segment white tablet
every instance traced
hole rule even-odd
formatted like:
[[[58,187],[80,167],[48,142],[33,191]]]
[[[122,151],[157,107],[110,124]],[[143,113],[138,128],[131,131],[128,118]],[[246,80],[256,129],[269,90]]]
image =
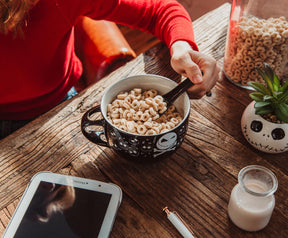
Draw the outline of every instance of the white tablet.
[[[42,238],[51,237],[55,238],[98,237],[109,237],[117,211],[122,199],[122,191],[117,185],[94,180],[46,172],[42,172],[35,175],[26,189],[6,229],[2,238],[14,237],[35,238],[33,237]]]

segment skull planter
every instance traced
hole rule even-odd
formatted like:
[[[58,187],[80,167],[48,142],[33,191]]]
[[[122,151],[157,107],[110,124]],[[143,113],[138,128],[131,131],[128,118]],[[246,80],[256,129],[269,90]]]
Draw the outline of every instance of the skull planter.
[[[256,102],[252,101],[247,107],[243,113],[241,121],[241,126],[243,134],[248,142],[254,147],[259,150],[264,152],[271,153],[280,153],[288,151],[288,124],[286,123],[282,124],[269,122],[259,115],[255,115],[254,103]]]

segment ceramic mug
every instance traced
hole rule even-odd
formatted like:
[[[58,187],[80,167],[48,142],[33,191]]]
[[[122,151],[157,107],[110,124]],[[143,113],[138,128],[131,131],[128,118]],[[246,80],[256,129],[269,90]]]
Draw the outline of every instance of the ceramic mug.
[[[154,161],[166,157],[174,152],[180,147],[188,128],[188,121],[190,110],[190,101],[187,93],[185,92],[175,100],[174,104],[178,112],[182,115],[183,119],[176,127],[163,133],[152,135],[140,135],[128,132],[118,128],[109,121],[107,117],[107,105],[113,101],[120,92],[124,92],[132,90],[134,88],[140,88],[144,90],[147,90],[152,88],[157,90],[160,95],[163,95],[175,87],[177,83],[165,77],[151,74],[128,77],[118,81],[106,89],[101,100],[101,104],[94,107],[89,110],[83,115],[81,123],[81,130],[85,137],[96,144],[115,149],[113,150],[122,156],[122,157],[136,161]],[[98,112],[102,114],[102,119],[93,119]]]

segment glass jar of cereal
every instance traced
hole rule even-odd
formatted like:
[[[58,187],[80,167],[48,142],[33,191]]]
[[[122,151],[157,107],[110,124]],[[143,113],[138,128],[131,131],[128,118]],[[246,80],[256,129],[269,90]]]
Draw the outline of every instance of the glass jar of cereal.
[[[286,80],[288,73],[288,0],[276,0],[272,1],[262,0],[233,0],[231,11],[229,26],[226,43],[226,48],[224,60],[224,72],[226,77],[232,82],[241,87],[249,88],[247,85],[248,81],[255,81],[262,82],[263,80],[257,73],[256,67],[262,68],[264,62],[268,63],[275,72],[280,78],[280,80]]]

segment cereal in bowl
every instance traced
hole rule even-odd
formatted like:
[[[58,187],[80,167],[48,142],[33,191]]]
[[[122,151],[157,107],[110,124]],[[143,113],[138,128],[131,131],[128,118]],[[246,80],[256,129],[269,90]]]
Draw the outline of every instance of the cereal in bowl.
[[[142,88],[135,88],[128,92],[122,92],[117,95],[116,98],[112,103],[107,105],[107,116],[110,121],[114,125],[118,128],[131,133],[142,135],[150,135],[159,134],[170,130],[178,125],[183,119],[181,115],[176,110],[174,105],[170,106],[165,114],[160,117],[158,113],[162,113],[167,110],[167,105],[164,101],[162,96],[158,94],[157,90],[153,89],[147,90],[142,92]]]

